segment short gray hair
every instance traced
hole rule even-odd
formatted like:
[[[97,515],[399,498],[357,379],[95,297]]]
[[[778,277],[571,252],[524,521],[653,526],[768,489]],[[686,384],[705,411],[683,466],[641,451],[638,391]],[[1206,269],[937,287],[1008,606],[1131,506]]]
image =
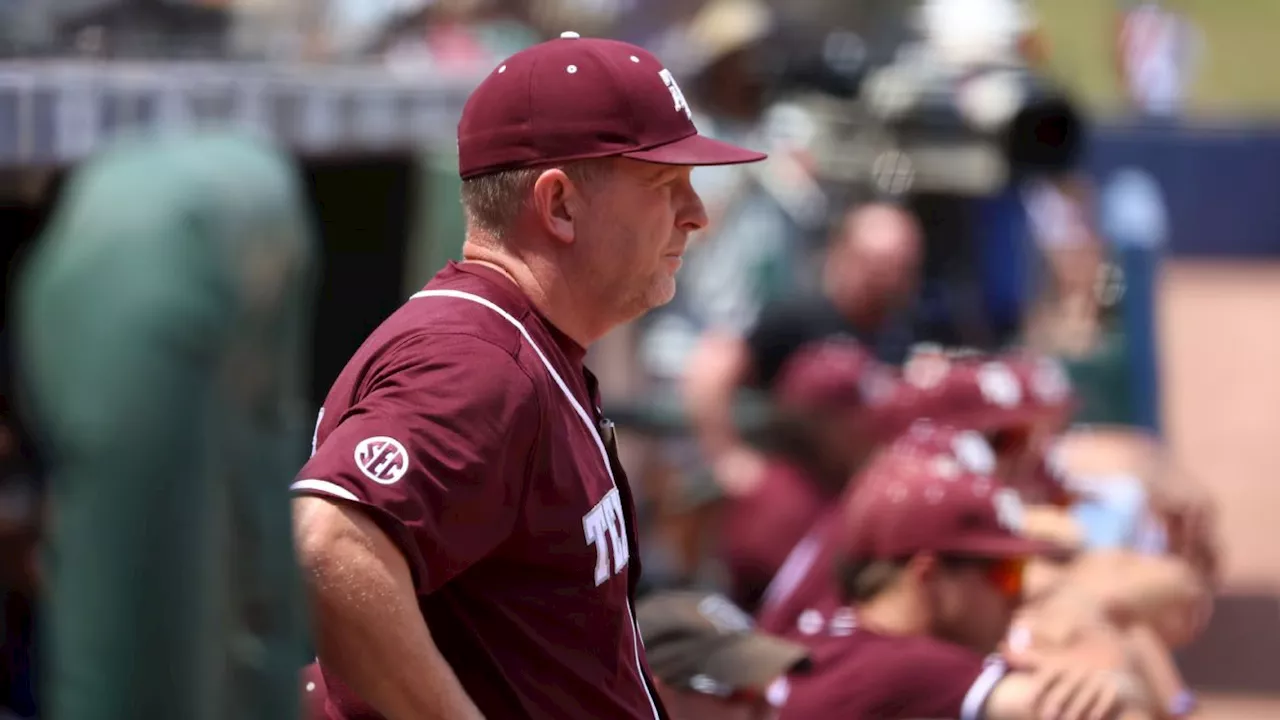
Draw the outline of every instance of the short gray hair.
[[[515,169],[490,173],[463,180],[461,187],[461,200],[468,225],[476,228],[488,235],[501,240],[513,224],[537,179],[548,167]],[[603,178],[612,166],[607,159],[577,161],[558,166],[575,184],[586,186]]]

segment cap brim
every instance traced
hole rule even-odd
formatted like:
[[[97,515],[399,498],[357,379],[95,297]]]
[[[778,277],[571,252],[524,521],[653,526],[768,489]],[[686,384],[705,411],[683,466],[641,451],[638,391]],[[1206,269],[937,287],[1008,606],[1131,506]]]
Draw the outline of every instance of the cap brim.
[[[1028,538],[1009,535],[989,535],[958,539],[949,545],[946,552],[980,557],[1003,558],[1057,556],[1074,552],[1074,550],[1054,543]]]
[[[707,675],[719,682],[736,689],[751,688],[763,690],[775,680],[795,670],[805,668],[809,662],[809,651],[803,646],[756,632],[752,632],[719,649],[707,658],[705,667]]]
[[[753,151],[697,134],[693,134],[677,141],[648,149],[624,153],[622,157],[658,164],[696,166],[709,166],[743,164],[761,161],[767,158],[767,154]]]

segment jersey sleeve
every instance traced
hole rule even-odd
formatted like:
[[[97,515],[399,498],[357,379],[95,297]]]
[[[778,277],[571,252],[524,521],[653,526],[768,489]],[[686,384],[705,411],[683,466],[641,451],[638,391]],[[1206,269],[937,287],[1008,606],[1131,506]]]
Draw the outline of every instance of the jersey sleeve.
[[[416,339],[396,348],[381,367],[375,367],[356,403],[333,422],[323,417],[318,423],[314,453],[292,486],[293,492],[341,499],[364,506],[405,553],[420,593],[431,593],[489,553],[511,534],[522,503],[541,415],[533,381],[507,352],[484,340],[461,334]]]
[[[962,720],[981,720],[988,696],[1008,671],[1004,661],[994,656],[985,658],[964,648],[929,639],[923,639],[893,660],[896,667],[892,704],[899,717],[944,717]]]

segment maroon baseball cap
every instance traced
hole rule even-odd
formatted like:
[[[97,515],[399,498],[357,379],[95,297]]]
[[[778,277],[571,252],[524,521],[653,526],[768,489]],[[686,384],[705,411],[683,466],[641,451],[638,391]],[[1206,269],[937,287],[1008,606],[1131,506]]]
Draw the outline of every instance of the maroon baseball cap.
[[[846,536],[843,545],[847,557],[863,560],[899,560],[921,553],[987,558],[1023,557],[1052,554],[1058,547],[1021,536],[1022,506],[1017,494],[993,477],[995,463],[992,451],[979,434],[928,423],[915,425],[876,457],[864,471],[846,506]]]
[[[806,345],[798,350],[782,365],[772,390],[776,402],[783,406],[798,409],[859,408],[882,405],[892,395],[898,383],[896,375],[890,368],[880,363],[856,341],[828,340]]]
[[[980,430],[984,432],[1051,420],[1065,422],[1074,406],[1069,380],[1059,364],[1051,359],[1024,353],[1000,356],[976,356],[953,359],[940,355],[925,355],[909,359],[903,370],[903,391],[895,395],[894,402],[902,411],[952,425]]]
[[[481,82],[465,103],[458,129],[459,169],[462,179],[499,171],[547,165],[590,158],[621,156],[648,162],[675,165],[728,165],[764,160],[766,155],[698,135],[687,100],[669,71],[654,56],[639,47],[614,40],[581,38],[575,33],[564,33],[560,38],[535,45],[506,59]]]

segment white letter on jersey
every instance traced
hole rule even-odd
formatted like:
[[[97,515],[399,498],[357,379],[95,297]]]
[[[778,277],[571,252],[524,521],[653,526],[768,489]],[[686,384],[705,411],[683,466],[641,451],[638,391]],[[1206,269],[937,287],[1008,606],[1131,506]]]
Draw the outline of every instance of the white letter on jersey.
[[[610,490],[583,518],[584,535],[587,543],[596,547],[596,562],[594,578],[596,586],[602,585],[613,574],[620,573],[629,563],[629,550],[627,541],[625,520],[617,488]],[[610,571],[609,552],[612,548],[612,574]]]
[[[692,119],[692,112],[682,91],[679,87],[669,70],[665,69],[660,71],[660,76],[670,92],[673,98],[676,110],[684,112],[688,118]]]

